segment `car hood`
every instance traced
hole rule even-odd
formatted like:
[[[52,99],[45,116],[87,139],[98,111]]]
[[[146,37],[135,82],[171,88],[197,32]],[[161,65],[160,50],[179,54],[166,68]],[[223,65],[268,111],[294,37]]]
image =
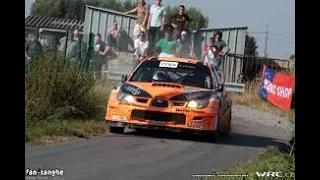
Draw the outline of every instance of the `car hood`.
[[[214,90],[201,88],[197,87],[184,86],[184,85],[172,83],[163,83],[155,82],[151,83],[137,82],[127,82],[121,86],[121,90],[124,91],[131,93],[131,95],[148,97],[169,99],[179,101],[189,101],[193,99],[204,99],[219,95],[219,93]]]

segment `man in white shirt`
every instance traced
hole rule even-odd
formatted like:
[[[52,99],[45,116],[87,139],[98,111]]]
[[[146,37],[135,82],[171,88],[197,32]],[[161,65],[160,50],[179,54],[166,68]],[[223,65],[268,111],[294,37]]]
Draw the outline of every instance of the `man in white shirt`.
[[[43,29],[39,29],[39,35],[38,39],[43,48],[47,48],[49,45],[48,40],[44,37],[43,36]]]
[[[149,30],[148,36],[150,45],[153,47],[155,44],[160,38],[160,32],[164,30],[165,18],[166,12],[164,6],[161,5],[162,0],[156,0],[156,4],[151,6],[150,10],[150,14],[149,16],[147,29]]]
[[[149,47],[149,43],[147,39],[146,40],[146,36],[145,32],[141,31],[140,32],[137,39],[136,39],[134,43],[135,53],[135,57],[134,68],[140,64],[140,62],[144,60],[147,56],[148,49]]]

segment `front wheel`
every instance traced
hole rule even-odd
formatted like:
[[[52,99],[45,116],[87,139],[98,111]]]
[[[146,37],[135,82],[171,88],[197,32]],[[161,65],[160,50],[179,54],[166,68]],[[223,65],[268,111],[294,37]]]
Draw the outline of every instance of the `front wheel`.
[[[124,129],[126,128],[122,127],[109,127],[109,132],[113,133],[120,134],[124,133]]]

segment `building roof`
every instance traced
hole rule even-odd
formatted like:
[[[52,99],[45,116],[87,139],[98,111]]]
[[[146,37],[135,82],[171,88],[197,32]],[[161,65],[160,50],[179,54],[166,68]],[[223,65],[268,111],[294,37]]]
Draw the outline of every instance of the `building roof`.
[[[69,19],[50,17],[33,16],[29,16],[25,18],[25,25],[26,27],[41,28],[59,29],[61,30],[76,29],[76,28],[80,30],[78,31],[83,31],[84,26],[84,22],[80,20],[74,19]]]

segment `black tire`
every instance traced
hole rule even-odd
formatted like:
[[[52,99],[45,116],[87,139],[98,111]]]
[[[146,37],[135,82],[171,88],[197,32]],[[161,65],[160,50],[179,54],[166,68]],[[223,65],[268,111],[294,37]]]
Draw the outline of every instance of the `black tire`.
[[[232,112],[230,112],[230,122],[228,130],[224,132],[220,132],[220,135],[224,137],[225,138],[229,137],[231,133],[231,124]]]
[[[126,128],[122,127],[109,127],[109,132],[112,133],[120,134],[124,133],[124,129]]]

